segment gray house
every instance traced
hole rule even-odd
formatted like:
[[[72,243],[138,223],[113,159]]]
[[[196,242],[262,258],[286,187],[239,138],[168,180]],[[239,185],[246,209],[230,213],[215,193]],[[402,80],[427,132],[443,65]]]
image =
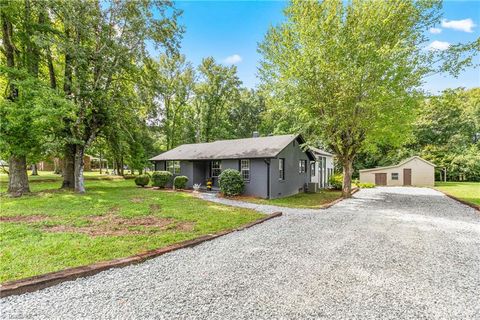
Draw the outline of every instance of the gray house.
[[[155,165],[155,170],[164,170],[169,171],[175,175],[186,175],[189,179],[187,187],[191,188],[195,184],[206,185],[206,181],[211,179],[214,187],[218,187],[218,177],[223,170],[230,168],[240,171],[245,181],[245,195],[267,198],[277,198],[292,195],[305,190],[305,186],[310,182],[310,163],[316,159],[309,150],[303,150],[300,146],[306,142],[300,135],[281,135],[279,136],[255,137],[251,138],[217,141],[208,143],[188,144],[179,146],[150,159]]]

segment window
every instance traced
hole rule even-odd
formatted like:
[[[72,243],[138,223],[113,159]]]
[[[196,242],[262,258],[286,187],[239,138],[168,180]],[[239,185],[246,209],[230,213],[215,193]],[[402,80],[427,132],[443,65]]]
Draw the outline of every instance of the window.
[[[306,171],[306,162],[308,161],[304,160],[299,160],[299,173],[305,173]]]
[[[240,162],[240,168],[241,174],[243,178],[245,181],[249,181],[250,179],[250,160],[246,159],[242,159]]]
[[[394,180],[398,180],[399,178],[399,174],[397,173],[391,173],[391,179]]]
[[[285,180],[285,167],[284,169],[285,163],[285,159],[281,158],[279,160],[279,180]]]
[[[173,174],[179,174],[180,172],[180,161],[167,161],[167,171],[171,172]]]
[[[315,171],[315,163],[313,160],[310,164],[310,168],[311,176],[315,176],[316,172]]]
[[[220,175],[221,171],[221,161],[217,160],[215,160],[211,162],[211,176],[214,177],[218,177]]]

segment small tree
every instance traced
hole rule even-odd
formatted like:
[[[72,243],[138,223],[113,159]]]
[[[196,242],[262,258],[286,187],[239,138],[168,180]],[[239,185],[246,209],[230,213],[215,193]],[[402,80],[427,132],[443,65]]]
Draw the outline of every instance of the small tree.
[[[244,181],[239,171],[232,169],[226,169],[220,174],[219,179],[219,183],[221,192],[227,196],[235,196],[239,195],[243,192],[244,188]]]

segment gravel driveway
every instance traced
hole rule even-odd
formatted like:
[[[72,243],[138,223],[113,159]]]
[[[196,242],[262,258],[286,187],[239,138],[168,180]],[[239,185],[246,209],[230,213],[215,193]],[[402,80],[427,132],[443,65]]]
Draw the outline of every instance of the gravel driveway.
[[[343,201],[327,210],[282,209],[285,215],[244,231],[236,232],[199,246],[174,252],[138,265],[106,271],[91,277],[69,282],[33,293],[1,299],[1,318],[49,318],[68,319],[95,318],[154,318],[161,319],[182,318],[187,319],[318,318],[350,319],[354,318],[411,319],[480,319],[480,214],[471,208],[460,204],[436,191],[424,188],[389,188],[362,189],[353,199]]]

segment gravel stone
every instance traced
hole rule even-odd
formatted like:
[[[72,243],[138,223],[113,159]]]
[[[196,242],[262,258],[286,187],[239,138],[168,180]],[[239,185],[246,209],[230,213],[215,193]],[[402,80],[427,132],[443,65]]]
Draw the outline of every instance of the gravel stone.
[[[1,319],[27,318],[44,319],[138,319],[145,318],[168,319],[370,319],[480,319],[480,213],[457,202],[432,189],[424,188],[379,187],[364,190],[326,210],[306,210],[257,205],[206,196],[213,201],[254,208],[263,212],[283,211],[284,215],[246,230],[235,232],[198,246],[173,252],[137,265],[111,270],[32,293],[1,299]]]

